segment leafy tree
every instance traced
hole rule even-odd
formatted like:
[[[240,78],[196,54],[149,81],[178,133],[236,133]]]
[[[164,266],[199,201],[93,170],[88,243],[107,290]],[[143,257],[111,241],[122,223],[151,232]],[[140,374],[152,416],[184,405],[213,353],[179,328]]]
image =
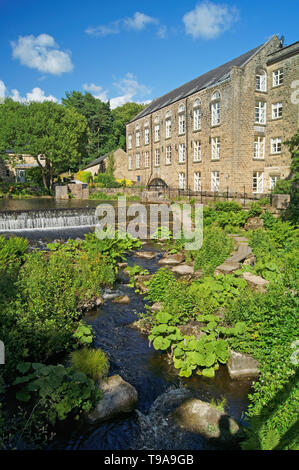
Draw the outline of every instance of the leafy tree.
[[[29,154],[36,160],[41,171],[44,187],[48,189],[52,189],[54,179],[59,173],[68,169],[75,169],[81,161],[88,138],[88,128],[86,119],[73,109],[69,109],[59,104],[47,101],[42,103],[33,102],[29,103],[14,103],[11,99],[7,99],[0,107],[0,153],[8,149],[17,154]]]
[[[286,213],[287,217],[291,219],[295,222],[298,222],[299,218],[299,129],[297,132],[289,141],[285,142],[288,146],[291,156],[292,160],[290,168],[290,172],[291,188],[290,194],[291,198],[289,207]]]
[[[132,102],[130,102],[116,108],[112,111],[113,121],[113,131],[116,144],[116,148],[120,148],[125,149],[126,139],[126,124],[136,116],[140,112],[145,108],[145,105],[140,104]]]
[[[62,98],[62,102],[66,108],[75,110],[81,114],[87,119],[90,135],[86,148],[86,156],[82,163],[86,164],[100,156],[103,155],[116,148],[113,132],[113,120],[109,102],[105,103],[88,93],[83,94],[77,91],[70,92],[66,92],[66,98]]]

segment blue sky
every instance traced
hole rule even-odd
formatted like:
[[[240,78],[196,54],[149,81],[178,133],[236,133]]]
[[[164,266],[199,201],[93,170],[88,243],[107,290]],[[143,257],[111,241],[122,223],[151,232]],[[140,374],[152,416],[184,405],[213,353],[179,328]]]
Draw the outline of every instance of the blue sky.
[[[216,1],[172,0],[116,0],[112,2],[97,0],[0,0],[0,97],[9,96],[16,100],[61,100],[66,91],[77,90],[82,92],[86,90],[103,100],[110,100],[112,108],[129,101],[147,102],[266,41],[274,34],[285,36],[285,44],[290,44],[298,40],[299,1],[295,0]]]

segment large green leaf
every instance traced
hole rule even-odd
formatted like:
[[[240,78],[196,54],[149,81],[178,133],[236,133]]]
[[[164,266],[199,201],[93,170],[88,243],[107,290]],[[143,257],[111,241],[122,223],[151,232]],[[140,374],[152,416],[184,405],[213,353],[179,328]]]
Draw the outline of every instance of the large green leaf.
[[[209,367],[211,368],[206,368],[202,370],[202,375],[206,377],[213,378],[215,377],[215,372],[213,367]]]
[[[163,337],[164,336],[158,336],[154,339],[153,344],[154,348],[157,350],[164,350],[168,349],[171,343],[168,339]]]
[[[159,323],[166,324],[171,319],[171,315],[170,314],[166,312],[160,311],[157,315],[156,317]]]

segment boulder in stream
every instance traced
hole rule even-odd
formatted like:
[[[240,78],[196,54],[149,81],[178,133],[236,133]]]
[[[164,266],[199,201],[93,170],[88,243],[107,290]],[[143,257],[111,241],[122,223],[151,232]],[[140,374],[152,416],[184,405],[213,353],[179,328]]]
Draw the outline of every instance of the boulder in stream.
[[[167,254],[158,261],[158,264],[162,266],[174,266],[179,264],[183,262],[184,260],[184,254],[182,253],[177,253],[175,254]]]
[[[240,429],[238,423],[231,417],[211,404],[195,398],[191,398],[186,401],[176,409],[173,416],[178,426],[186,431],[200,434],[207,438],[216,439],[222,441],[228,441],[233,440],[239,437]]]
[[[101,382],[100,387],[103,392],[103,397],[94,409],[89,413],[88,417],[91,422],[101,421],[105,421],[120,415],[131,412],[137,407],[138,401],[138,394],[135,388],[130,384],[124,380],[118,375],[114,375],[109,377],[106,381]]]
[[[120,296],[112,300],[113,303],[124,304],[128,304],[130,303],[130,299],[129,296],[125,295],[121,296]]]
[[[150,251],[138,251],[134,253],[135,256],[141,258],[149,260],[156,258],[157,253]]]
[[[254,378],[259,377],[258,361],[246,354],[231,350],[230,353],[230,357],[227,363],[228,371],[231,379]]]

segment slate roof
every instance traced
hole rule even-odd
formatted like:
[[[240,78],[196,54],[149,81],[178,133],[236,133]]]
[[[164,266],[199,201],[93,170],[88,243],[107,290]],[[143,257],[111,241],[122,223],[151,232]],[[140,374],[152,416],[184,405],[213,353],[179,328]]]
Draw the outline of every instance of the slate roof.
[[[94,166],[101,163],[104,159],[108,157],[109,153],[108,153],[104,155],[99,157],[93,161],[89,163],[85,168],[84,166],[84,170],[86,169]]]
[[[152,101],[147,107],[134,117],[130,122],[133,122],[166,106],[195,93],[205,88],[216,85],[224,80],[229,78],[231,67],[236,66],[240,67],[242,66],[263,47],[265,43],[222,65],[212,70],[175,89],[159,98]]]

